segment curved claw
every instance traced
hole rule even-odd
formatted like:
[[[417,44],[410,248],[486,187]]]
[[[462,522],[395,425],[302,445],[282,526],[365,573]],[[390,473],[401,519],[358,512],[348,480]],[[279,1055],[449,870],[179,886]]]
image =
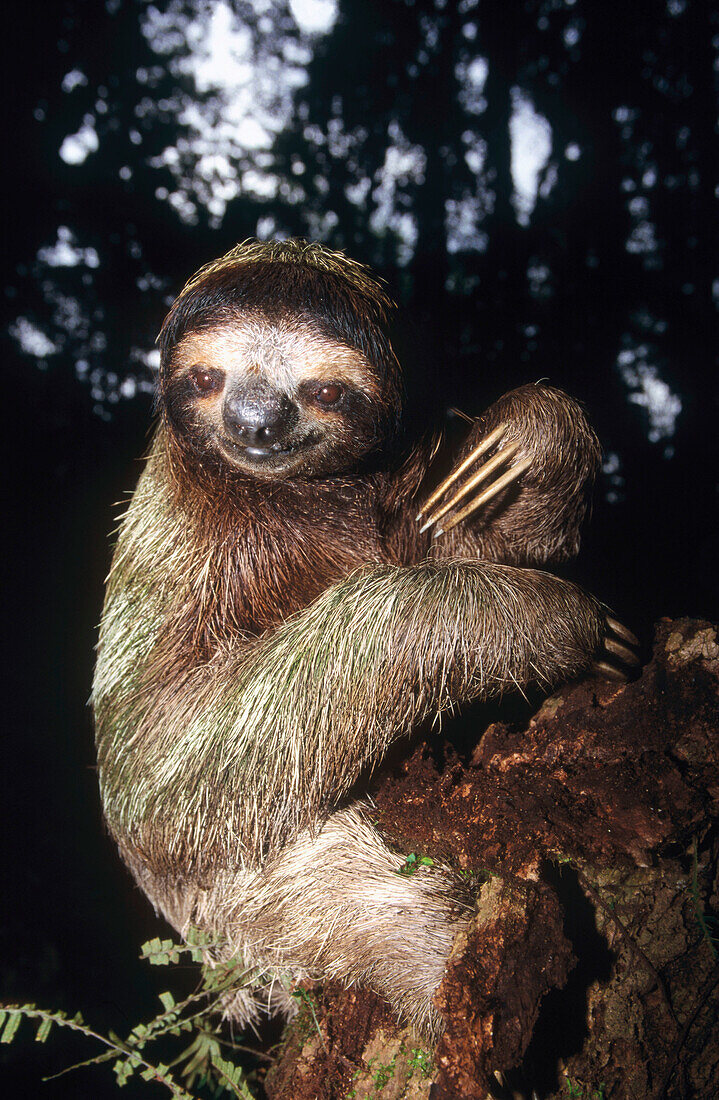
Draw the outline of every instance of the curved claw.
[[[611,637],[607,637],[604,642],[604,647],[610,654],[615,655],[622,661],[631,666],[637,666],[640,662],[638,657],[634,651]]]
[[[435,538],[450,530],[519,478],[524,471],[531,465],[531,458],[525,458],[504,473],[478,496],[452,517],[442,528],[438,528],[434,534]],[[510,448],[506,448],[495,457],[504,461],[509,457]],[[510,452],[514,454],[514,449]]]
[[[418,520],[425,514],[451,485],[455,483],[472,464],[478,458],[503,436],[507,425],[501,424],[481,441],[477,447],[455,468],[448,475],[425,501],[416,518]]]
[[[420,529],[420,534],[432,527],[484,481],[493,478],[485,489],[448,520],[441,528],[437,528],[434,533],[435,539],[451,529],[515,481],[531,465],[531,458],[522,459],[495,479],[495,472],[512,459],[519,449],[519,442],[513,441],[500,448],[491,458],[484,461],[467,480],[442,504],[436,506],[442,497],[471,467],[473,463],[504,435],[507,425],[500,424],[474,448],[472,452],[449,474],[424,503],[416,519],[426,518]]]
[[[611,631],[619,637],[623,639],[631,645],[637,647],[640,645],[639,641],[633,633],[620,622],[607,614],[606,619],[607,625]]]
[[[639,646],[639,641],[626,627],[610,615],[605,615],[606,633],[602,644],[602,648],[592,666],[592,671],[606,678],[624,683],[641,663],[639,656],[635,651]]]
[[[627,679],[626,674],[616,667],[604,661],[594,661],[590,670],[605,678],[624,683]]]
[[[421,528],[420,532],[426,530],[440,519],[475,488],[479,484],[493,474],[495,470],[515,454],[519,445],[514,443],[499,450],[493,457],[482,464],[477,471],[465,484],[461,486],[447,502],[433,512]],[[473,508],[479,506],[473,501]]]

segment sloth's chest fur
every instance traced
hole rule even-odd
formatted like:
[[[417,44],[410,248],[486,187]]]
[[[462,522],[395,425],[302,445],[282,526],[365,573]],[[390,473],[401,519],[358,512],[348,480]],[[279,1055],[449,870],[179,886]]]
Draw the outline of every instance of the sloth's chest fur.
[[[256,637],[279,625],[314,601],[325,589],[365,565],[388,560],[376,509],[376,494],[362,483],[336,482],[309,493],[289,484],[264,494],[248,493],[229,518],[219,519],[215,510],[194,508],[188,515],[191,529],[186,533],[195,545],[194,561],[176,612],[176,625],[195,659],[206,660],[215,651],[242,638]]]

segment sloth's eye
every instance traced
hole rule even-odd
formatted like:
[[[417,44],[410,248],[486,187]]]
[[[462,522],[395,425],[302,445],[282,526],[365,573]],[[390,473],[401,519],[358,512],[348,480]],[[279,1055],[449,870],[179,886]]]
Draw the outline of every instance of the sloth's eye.
[[[191,369],[189,373],[189,377],[193,386],[198,393],[205,395],[218,392],[222,388],[224,381],[224,377],[221,371],[207,369],[203,367],[197,366]]]
[[[342,396],[344,391],[342,386],[336,383],[327,383],[314,393],[314,398],[320,405],[329,406],[336,404]]]

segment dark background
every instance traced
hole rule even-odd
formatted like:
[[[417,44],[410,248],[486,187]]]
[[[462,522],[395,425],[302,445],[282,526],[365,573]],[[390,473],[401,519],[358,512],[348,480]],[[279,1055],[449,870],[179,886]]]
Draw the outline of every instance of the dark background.
[[[221,120],[225,109],[219,92],[199,89],[183,63],[191,54],[191,27],[218,4],[166,4],[176,32],[160,53],[141,28],[153,11],[145,2],[17,3],[4,33],[6,324],[3,330],[7,625],[5,630],[0,992],[4,999],[82,1012],[97,1028],[125,1031],[157,1009],[156,995],[170,980],[136,961],[139,945],[160,929],[104,835],[96,788],[87,695],[117,502],[134,486],[151,417],[151,375],[144,363],[172,295],[195,268],[254,233],[316,236],[373,265],[398,299],[397,344],[407,370],[411,418],[455,405],[473,413],[516,384],[544,377],[585,400],[608,456],[576,575],[650,644],[652,622],[661,615],[717,616],[717,407],[716,118],[717,12],[706,0],[656,2],[531,0],[525,3],[340,0],[338,18],[326,32],[308,36],[280,0],[261,18],[258,4],[233,4],[259,70],[270,80],[280,48],[290,68],[299,49],[306,82],[274,107],[281,122],[268,149],[228,148],[240,192],[208,210],[217,179],[203,187],[196,136],[181,110],[193,101]],[[42,1087],[38,1077],[94,1051],[55,1038],[41,1048],[28,1027],[12,1048],[1,1047],[0,1080],[14,1097],[114,1095],[110,1071],[81,1072]],[[517,216],[509,136],[511,119],[522,104],[549,125],[551,137],[533,201]],[[98,148],[76,164],[59,156],[64,140],[84,127],[96,133]],[[275,193],[261,196],[245,172],[271,174]],[[176,175],[156,159],[185,139]],[[74,263],[57,263],[62,240],[72,247]],[[184,219],[166,196],[185,194]]]

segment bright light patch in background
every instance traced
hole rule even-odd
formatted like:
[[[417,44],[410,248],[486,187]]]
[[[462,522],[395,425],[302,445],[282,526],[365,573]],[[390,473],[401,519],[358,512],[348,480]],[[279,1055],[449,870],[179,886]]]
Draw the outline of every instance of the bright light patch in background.
[[[80,69],[72,69],[64,77],[61,85],[63,92],[69,93],[77,87],[85,86],[89,83],[86,76]]]
[[[305,165],[293,164],[291,177],[276,170],[276,137],[297,123],[296,92],[308,83],[307,71],[318,36],[329,34],[339,17],[337,0],[251,0],[255,18],[245,21],[229,0],[194,0],[189,4],[174,0],[165,6],[148,5],[142,17],[142,32],[166,69],[178,79],[178,91],[162,105],[163,114],[171,113],[185,132],[149,162],[151,167],[168,169],[173,182],[156,187],[155,197],[171,205],[178,217],[189,224],[198,223],[200,207],[208,211],[210,227],[219,227],[229,204],[242,195],[267,202],[280,198],[283,203],[301,204],[307,199],[305,178],[322,194],[323,173],[305,177]],[[365,208],[374,232],[395,237],[399,265],[410,261],[419,235],[409,195],[423,180],[426,156],[420,146],[410,146],[396,122],[389,125],[384,162],[370,180],[359,168],[362,158],[352,155],[369,137],[362,126],[347,131],[340,113],[323,127],[306,125],[304,138],[311,147],[326,150],[333,159],[346,162],[349,177],[344,192],[351,203]],[[326,207],[317,213],[308,202],[304,215],[306,234],[328,240],[338,224],[338,214]],[[483,89],[488,70],[486,59],[476,58],[465,64],[463,74],[469,97],[474,102]],[[466,153],[478,173],[485,150],[478,143]],[[273,218],[261,216],[261,237],[278,230]],[[181,92],[179,83],[189,79],[198,94]],[[159,109],[147,96],[145,110],[150,116]],[[464,210],[452,219],[466,227],[468,214]],[[144,79],[145,69],[138,71],[138,80]]]
[[[9,328],[10,334],[17,343],[23,353],[34,357],[39,360],[43,360],[59,351],[59,347],[50,340],[40,328],[27,318],[20,316]]]
[[[187,25],[188,39],[191,46],[191,57],[187,66],[193,77],[198,91],[204,92],[220,89],[231,91],[246,88],[252,77],[251,52],[252,43],[249,29],[236,24],[232,10],[224,1],[214,5],[209,16],[202,11]],[[243,121],[251,121],[248,116]]]
[[[467,195],[460,199],[448,199],[445,204],[445,226],[447,238],[447,250],[451,254],[463,251],[485,251],[488,245],[488,235],[479,229],[481,210],[475,196]]]
[[[602,472],[608,484],[605,494],[606,500],[611,503],[618,503],[624,499],[625,481],[620,455],[615,452],[607,452],[604,457],[602,463]]]
[[[469,169],[479,178],[485,166],[487,155],[487,142],[473,131],[467,130],[462,135],[462,140],[465,147],[465,161]]]
[[[655,227],[652,222],[645,220],[638,220],[634,226],[631,233],[626,242],[626,248],[627,252],[635,254],[651,254],[656,252],[658,247]]]
[[[643,256],[644,267],[656,267],[661,265],[661,259],[655,224],[648,217],[650,209],[648,198],[644,195],[633,195],[628,201],[627,206],[632,222],[632,229],[625,246],[628,253]]]
[[[132,349],[137,353],[137,357],[152,371],[155,373],[159,371],[160,365],[160,351],[157,349],[153,349],[149,351],[145,351],[141,349]]]
[[[575,21],[569,24],[568,24],[563,33],[563,39],[565,46],[569,49],[571,49],[578,45],[581,38],[582,28],[579,22]]]
[[[307,35],[317,34],[327,34],[335,24],[337,17],[337,5],[336,0],[289,0],[289,8],[300,30]]]
[[[552,150],[552,130],[548,120],[536,112],[530,98],[520,89],[516,87],[511,90],[512,112],[509,126],[511,146],[511,172],[514,189],[512,200],[516,213],[518,223],[523,226],[529,225],[530,217],[536,204],[541,176],[547,166]]]
[[[484,252],[488,245],[488,236],[480,227],[484,217],[493,210],[495,199],[494,191],[486,184],[485,169],[487,161],[487,142],[473,130],[468,129],[462,133],[462,142],[465,148],[464,158],[466,165],[475,177],[475,190],[471,192],[467,190],[459,197],[450,198],[445,201],[445,225],[447,244],[447,249],[450,254],[466,251]]]
[[[484,252],[488,245],[488,236],[481,228],[482,219],[494,208],[495,195],[485,176],[485,168],[487,160],[487,142],[471,124],[461,135],[466,166],[475,178],[475,189],[464,188],[462,193],[446,198],[444,205],[444,215],[447,251],[451,254],[466,252]],[[484,92],[489,73],[489,61],[481,55],[470,59],[464,58],[455,66],[454,74],[458,85],[458,102],[467,116],[480,116],[488,107]],[[448,288],[456,285],[449,279]],[[466,37],[474,38],[473,34]]]
[[[95,126],[94,116],[86,115],[80,128],[75,134],[67,136],[63,141],[59,151],[60,158],[66,163],[72,165],[81,165],[90,154],[96,152],[99,147],[99,142]]]
[[[292,0],[288,8],[277,0],[253,0],[258,23],[253,27],[243,24],[227,0],[215,0],[208,4],[195,4],[193,16],[188,17],[184,4],[172,3],[162,9],[147,7],[142,30],[154,51],[171,56],[167,66],[175,75],[191,79],[202,98],[178,94],[172,104],[178,122],[188,133],[151,162],[154,167],[168,167],[175,181],[175,188],[157,194],[171,204],[181,219],[190,223],[197,221],[198,205],[207,208],[212,226],[220,225],[228,204],[244,192],[263,199],[273,199],[284,185],[274,169],[272,149],[277,135],[290,126],[294,116],[294,95],[307,81],[306,68],[312,57],[310,40],[330,31],[338,16],[336,0]],[[289,201],[301,202],[305,194],[299,184],[282,194]]]
[[[545,300],[551,297],[553,292],[551,268],[544,261],[539,258],[534,258],[529,261],[526,273],[530,292],[533,298],[540,300]]]
[[[93,247],[83,248],[76,246],[76,239],[71,230],[65,226],[59,226],[57,232],[57,240],[53,245],[39,249],[37,253],[38,260],[50,267],[73,267],[81,265],[95,269],[99,267],[99,257],[97,252]]]
[[[422,147],[410,143],[396,120],[388,125],[389,144],[386,151],[384,163],[374,176],[375,187],[372,191],[375,208],[369,219],[371,230],[381,236],[389,229],[398,237],[397,259],[399,266],[404,266],[411,260],[418,237],[418,231],[415,216],[406,210],[402,210],[398,198],[399,194],[407,188],[420,186],[424,181],[426,156]]]
[[[668,384],[661,379],[657,367],[646,362],[649,352],[647,345],[639,345],[633,348],[625,348],[619,354],[617,361],[619,371],[629,390],[628,401],[641,407],[646,410],[648,421],[647,439],[651,442],[658,442],[672,437],[675,433],[676,421],[682,410],[682,403],[680,397],[672,392]]]
[[[479,115],[487,109],[487,101],[483,93],[489,71],[488,60],[478,55],[468,62],[464,61],[459,63],[455,69],[455,75],[460,89],[458,97],[460,104],[466,113],[473,115]]]

